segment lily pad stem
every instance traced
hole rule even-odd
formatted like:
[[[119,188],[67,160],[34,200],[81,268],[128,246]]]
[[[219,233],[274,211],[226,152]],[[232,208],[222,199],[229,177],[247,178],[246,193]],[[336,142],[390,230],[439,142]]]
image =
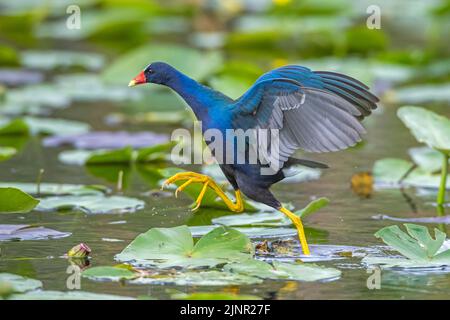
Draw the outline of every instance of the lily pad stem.
[[[448,169],[449,153],[445,152],[444,154],[443,152],[443,161],[441,173],[441,179],[438,196],[437,200],[437,204],[440,206],[444,205],[445,201],[446,185],[448,173]]]

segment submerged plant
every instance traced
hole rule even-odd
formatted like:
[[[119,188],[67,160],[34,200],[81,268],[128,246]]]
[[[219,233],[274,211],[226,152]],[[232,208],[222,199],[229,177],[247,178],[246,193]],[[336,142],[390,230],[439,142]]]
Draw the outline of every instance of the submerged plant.
[[[450,155],[450,119],[420,107],[407,106],[399,109],[398,114],[399,117],[408,128],[417,140],[426,144],[430,147],[442,153],[442,161],[441,178],[437,200],[437,205],[442,206],[445,202],[446,185]]]

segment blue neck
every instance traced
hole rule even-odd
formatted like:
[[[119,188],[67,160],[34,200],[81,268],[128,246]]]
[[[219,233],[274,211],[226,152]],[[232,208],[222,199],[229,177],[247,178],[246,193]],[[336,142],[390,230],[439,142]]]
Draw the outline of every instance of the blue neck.
[[[166,84],[169,87],[179,94],[191,108],[199,120],[203,120],[207,115],[208,109],[211,105],[210,100],[213,90],[207,87],[200,84],[179,71],[175,71],[173,75],[169,79]]]

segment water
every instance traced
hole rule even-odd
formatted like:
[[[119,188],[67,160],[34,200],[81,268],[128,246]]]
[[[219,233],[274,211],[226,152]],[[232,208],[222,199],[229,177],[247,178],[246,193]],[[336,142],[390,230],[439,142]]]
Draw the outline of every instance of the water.
[[[368,132],[363,146],[351,150],[328,154],[316,155],[314,159],[330,164],[331,169],[325,170],[320,180],[296,184],[276,184],[272,190],[281,201],[293,203],[296,208],[301,208],[314,197],[325,196],[331,200],[330,205],[305,220],[305,226],[326,231],[312,241],[322,244],[370,247],[383,244],[372,235],[382,227],[396,222],[372,219],[373,215],[384,214],[400,217],[416,217],[433,216],[435,208],[425,202],[433,201],[433,196],[417,196],[413,189],[405,190],[410,200],[398,190],[375,191],[370,199],[362,199],[353,193],[350,187],[350,178],[355,172],[370,171],[375,160],[385,157],[407,158],[407,149],[417,144],[395,115],[396,107],[385,105],[364,122]],[[119,252],[140,233],[154,227],[171,227],[184,224],[193,225],[209,224],[211,219],[219,214],[211,209],[202,209],[193,214],[189,208],[190,200],[186,197],[160,197],[144,194],[152,188],[139,176],[136,168],[131,168],[129,187],[124,191],[124,195],[140,198],[146,202],[146,208],[135,213],[121,214],[87,215],[83,213],[34,212],[26,214],[2,214],[1,221],[6,224],[35,224],[73,233],[70,237],[54,240],[11,242],[0,243],[1,252],[0,271],[20,274],[42,280],[46,290],[66,290],[68,260],[60,257],[73,246],[81,242],[87,243],[93,251],[91,266],[114,265],[113,256]],[[447,299],[450,293],[450,274],[424,274],[414,275],[391,271],[382,271],[381,289],[368,290],[366,282],[370,274],[360,262],[361,258],[355,257],[319,263],[323,265],[336,267],[343,271],[341,279],[331,282],[304,283],[287,281],[266,281],[259,285],[226,288],[135,285],[118,283],[98,282],[82,279],[82,290],[131,296],[150,295],[157,298],[169,298],[173,292],[215,291],[228,290],[273,299]],[[48,182],[92,184],[105,184],[114,189],[115,185],[92,175],[83,167],[64,165],[57,160],[57,154],[67,148],[42,148],[40,138],[29,138],[21,152],[12,160],[0,163],[0,181],[34,182],[41,167],[45,170],[43,181]],[[110,129],[102,122],[108,112],[117,111],[113,105],[95,104],[76,104],[69,109],[58,112],[56,116],[88,122],[97,130]],[[122,126],[118,128],[132,131],[138,129],[156,130],[152,125],[138,127]],[[447,107],[436,107],[432,110],[449,115]],[[159,126],[157,131],[170,133],[170,129]],[[411,207],[411,201],[417,206],[418,212],[414,213]],[[114,242],[101,240],[105,238],[123,240]]]

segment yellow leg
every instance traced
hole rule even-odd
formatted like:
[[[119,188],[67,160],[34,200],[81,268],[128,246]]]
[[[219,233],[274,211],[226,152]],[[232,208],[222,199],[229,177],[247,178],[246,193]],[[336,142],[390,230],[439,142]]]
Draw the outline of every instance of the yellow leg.
[[[287,209],[283,207],[278,210],[280,211],[284,214],[292,221],[296,228],[298,233],[298,235],[301,245],[303,252],[306,255],[310,255],[310,251],[308,245],[304,231],[303,225],[301,221],[300,217],[299,217]]]
[[[235,190],[236,203],[233,203],[227,195],[221,188],[213,179],[208,176],[201,174],[193,172],[182,172],[176,174],[168,179],[163,183],[162,188],[169,184],[182,180],[188,180],[177,188],[175,192],[175,196],[177,196],[179,192],[184,190],[186,187],[192,183],[202,183],[203,187],[196,201],[193,210],[197,210],[200,206],[203,198],[206,193],[208,187],[215,191],[215,192],[224,202],[231,211],[236,212],[241,212],[244,210],[244,206],[240,190]]]

